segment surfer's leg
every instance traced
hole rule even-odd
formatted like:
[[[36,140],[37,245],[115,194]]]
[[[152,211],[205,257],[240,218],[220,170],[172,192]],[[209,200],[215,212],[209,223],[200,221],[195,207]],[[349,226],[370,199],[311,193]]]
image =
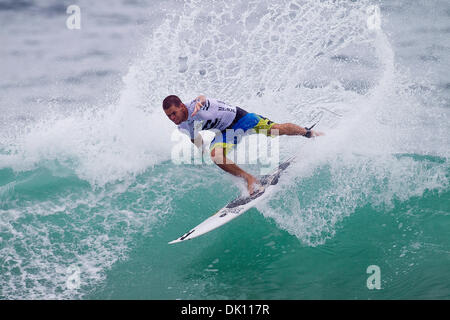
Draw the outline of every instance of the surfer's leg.
[[[268,132],[272,135],[300,135],[305,136],[307,132],[307,129],[298,125],[291,123],[285,123],[281,124],[274,124]],[[310,136],[318,136],[323,135],[323,133],[314,131],[311,131],[312,135]]]
[[[251,175],[243,170],[232,161],[228,158],[226,156],[227,149],[217,145],[211,149],[211,158],[215,164],[223,170],[235,176],[243,178],[246,180],[247,184],[248,191],[250,195],[254,192],[254,184],[258,182],[256,178]]]
[[[281,124],[276,124],[270,129],[270,133],[281,135],[305,135],[307,131],[306,129],[302,127],[292,123],[285,123]]]

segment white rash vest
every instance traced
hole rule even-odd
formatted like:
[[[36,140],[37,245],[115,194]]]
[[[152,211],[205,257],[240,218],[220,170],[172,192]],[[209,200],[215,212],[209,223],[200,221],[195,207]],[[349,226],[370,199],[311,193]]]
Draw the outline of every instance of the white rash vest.
[[[198,100],[192,100],[189,104],[185,104],[188,110],[188,119],[179,125],[178,124],[178,129],[189,135],[191,139],[194,139],[196,133],[201,130],[209,130],[213,129],[221,131],[225,130],[232,123],[236,116],[236,106],[231,106],[221,101],[215,99],[207,98],[205,103],[193,118],[191,115]]]

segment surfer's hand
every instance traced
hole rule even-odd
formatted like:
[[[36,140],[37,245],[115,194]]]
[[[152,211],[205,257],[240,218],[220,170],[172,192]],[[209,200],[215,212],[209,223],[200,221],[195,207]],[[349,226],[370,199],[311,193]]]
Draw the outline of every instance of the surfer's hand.
[[[200,96],[195,99],[197,102],[192,113],[191,117],[195,116],[204,104],[206,100],[204,96]]]

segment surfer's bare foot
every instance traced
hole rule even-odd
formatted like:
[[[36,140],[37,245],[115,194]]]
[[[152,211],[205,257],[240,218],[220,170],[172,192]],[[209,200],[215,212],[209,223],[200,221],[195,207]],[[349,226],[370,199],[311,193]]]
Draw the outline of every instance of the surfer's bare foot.
[[[257,179],[250,175],[246,178],[247,183],[247,187],[248,189],[249,195],[252,195],[255,191],[255,186],[260,182]]]

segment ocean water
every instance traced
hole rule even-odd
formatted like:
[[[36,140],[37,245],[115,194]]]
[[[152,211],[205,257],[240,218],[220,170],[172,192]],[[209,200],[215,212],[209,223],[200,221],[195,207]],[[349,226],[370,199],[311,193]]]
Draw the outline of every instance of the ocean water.
[[[0,299],[450,299],[450,142],[450,3],[442,0],[340,1],[297,0],[257,1],[166,1],[118,0],[112,1],[0,0]],[[214,165],[194,161],[199,155],[193,155],[189,163],[177,164],[172,160],[174,147],[191,143],[181,138],[160,107],[167,94],[178,94],[184,101],[204,94],[264,115],[275,121],[308,125],[320,118],[317,128],[327,135],[314,140],[283,136],[278,139],[281,160],[298,153],[297,161],[287,170],[272,193],[245,214],[217,230],[186,243],[167,245],[245,191],[244,182],[227,174]],[[65,11],[72,4],[80,8],[80,29],[69,29],[65,23],[73,13]],[[256,160],[241,167],[256,175],[264,164]]]

